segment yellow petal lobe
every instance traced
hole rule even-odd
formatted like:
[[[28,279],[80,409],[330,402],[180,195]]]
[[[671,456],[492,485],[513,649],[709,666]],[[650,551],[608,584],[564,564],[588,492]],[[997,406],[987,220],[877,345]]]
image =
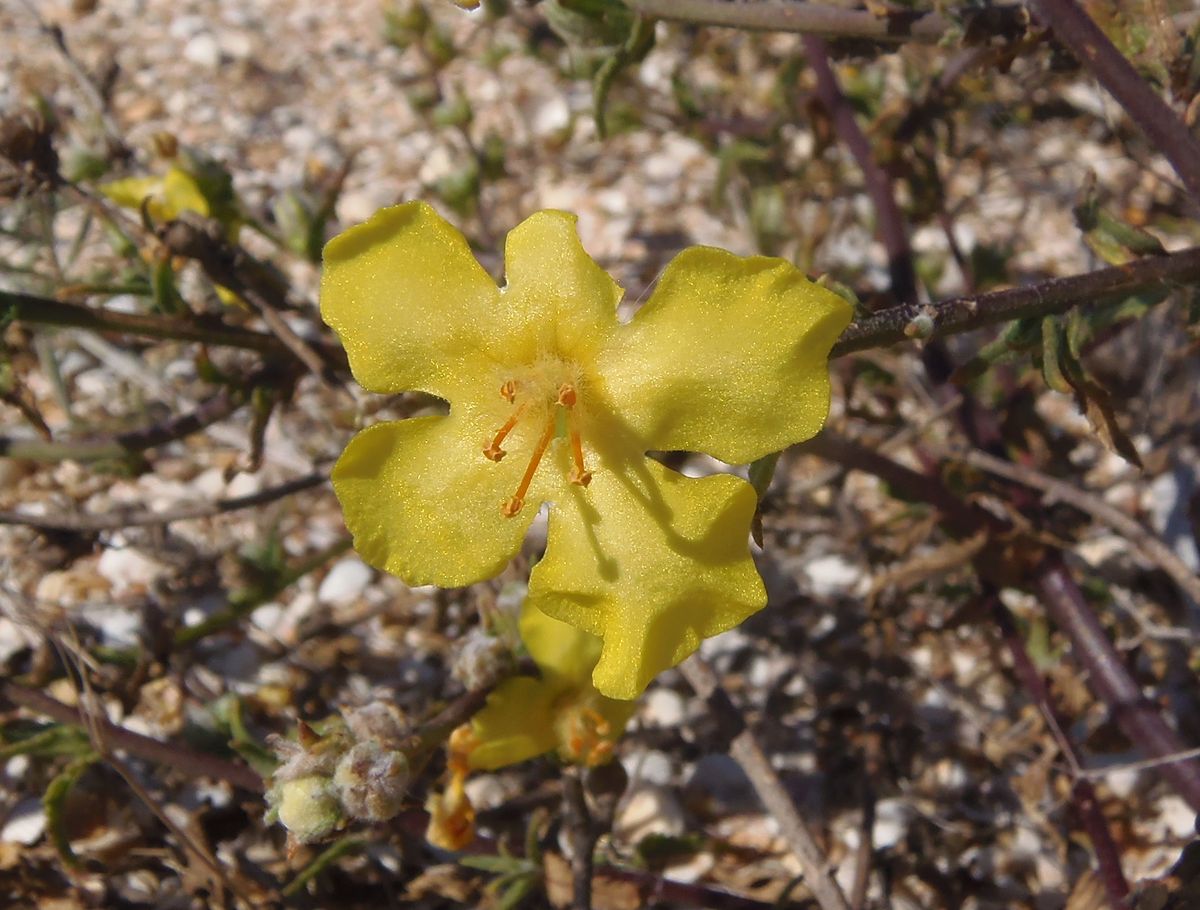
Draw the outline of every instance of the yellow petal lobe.
[[[575,215],[549,210],[535,213],[508,233],[505,246],[505,305],[524,319],[521,341],[514,353],[530,361],[542,352],[551,352],[580,361],[590,359],[591,353],[617,328],[616,308],[624,291],[593,261],[583,248],[577,233]]]
[[[451,417],[421,417],[377,424],[354,436],[332,471],[332,481],[357,551],[365,561],[414,585],[463,586],[498,574],[519,548],[537,508],[526,510],[518,517],[505,518],[499,506],[512,492],[514,465],[497,466],[484,458],[477,443],[478,432],[465,418]]]
[[[321,287],[321,314],[345,346],[355,379],[367,390],[388,393],[420,389],[449,399],[468,380],[486,370],[490,340],[503,333],[498,323],[499,289],[473,256],[465,238],[425,203],[412,202],[383,209],[365,223],[350,228],[326,244]]]
[[[599,692],[612,699],[635,699],[656,674],[682,661],[698,647],[701,640],[733,627],[765,605],[765,590],[748,553],[748,532],[757,499],[748,483],[727,474],[698,479],[687,478],[647,459],[623,472],[600,469],[586,492],[573,492],[569,500],[556,502],[552,510],[546,554],[531,573],[529,601],[543,612],[604,640],[592,681]]]
[[[786,260],[763,257],[742,258],[721,250],[696,246],[678,254],[667,267],[649,301],[619,333],[619,339],[600,354],[597,372],[604,377],[607,391],[625,421],[644,440],[646,449],[701,451],[728,463],[745,463],[814,436],[828,415],[830,391],[827,360],[830,348],[852,317],[851,307],[842,298],[808,280]]]

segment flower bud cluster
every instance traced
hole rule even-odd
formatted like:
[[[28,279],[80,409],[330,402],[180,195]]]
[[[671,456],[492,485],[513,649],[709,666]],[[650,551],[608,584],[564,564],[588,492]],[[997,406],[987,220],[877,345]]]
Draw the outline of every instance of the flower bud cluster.
[[[360,708],[343,708],[342,715],[321,725],[320,732],[301,722],[296,742],[276,736],[270,742],[281,763],[272,776],[268,794],[268,822],[278,821],[288,830],[290,838],[299,843],[318,842],[351,821],[385,822],[400,812],[410,776],[408,756],[400,749],[408,729],[396,708],[380,701]]]

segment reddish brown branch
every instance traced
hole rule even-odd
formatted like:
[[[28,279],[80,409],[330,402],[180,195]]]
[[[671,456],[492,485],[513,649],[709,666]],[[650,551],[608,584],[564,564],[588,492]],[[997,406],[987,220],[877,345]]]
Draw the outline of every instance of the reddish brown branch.
[[[803,41],[807,58],[817,80],[817,95],[839,137],[854,158],[863,174],[866,188],[875,208],[880,238],[887,252],[892,293],[900,303],[915,303],[917,298],[916,275],[905,220],[894,197],[890,178],[873,157],[870,142],[858,123],[854,110],[842,92],[831,64],[828,46],[822,38],[805,34]]]
[[[889,345],[912,338],[914,321],[928,319],[927,329],[922,327],[921,338],[938,338],[1030,316],[1058,313],[1080,304],[1096,302],[1132,294],[1150,287],[1173,284],[1194,284],[1200,281],[1200,248],[1193,247],[1163,256],[1144,257],[1123,265],[975,296],[953,298],[925,306],[908,305],[889,308],[855,322],[842,335],[830,356],[837,357],[860,350]]]
[[[252,768],[193,750],[188,747],[159,740],[130,731],[99,717],[85,717],[82,709],[64,704],[38,690],[28,688],[9,681],[0,681],[0,700],[52,718],[62,723],[97,728],[108,746],[152,762],[177,769],[191,776],[222,780],[248,791],[259,792],[263,789],[262,778]]]
[[[1056,39],[1068,48],[1118,102],[1155,148],[1161,151],[1171,164],[1194,200],[1200,203],[1200,142],[1176,114],[1139,75],[1132,65],[1111,42],[1089,15],[1073,0],[1033,0],[1032,4],[1039,18],[1051,28]]]

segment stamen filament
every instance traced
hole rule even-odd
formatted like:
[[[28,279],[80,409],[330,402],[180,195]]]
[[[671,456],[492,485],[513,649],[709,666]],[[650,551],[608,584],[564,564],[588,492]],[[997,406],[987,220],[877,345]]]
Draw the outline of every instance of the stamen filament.
[[[570,428],[569,432],[573,463],[573,467],[568,478],[570,483],[581,486],[586,487],[591,483],[592,473],[586,470],[583,458],[582,442],[574,412],[572,410],[569,422]]]
[[[503,441],[516,425],[526,409],[526,404],[522,404],[513,413],[497,433],[491,443],[483,449],[483,454],[490,460],[498,462],[508,453],[500,447]]]
[[[501,511],[505,517],[513,517],[520,512],[524,505],[524,499],[541,460],[554,435],[555,425],[554,420],[549,420],[542,436],[538,442],[516,493],[502,504]]]

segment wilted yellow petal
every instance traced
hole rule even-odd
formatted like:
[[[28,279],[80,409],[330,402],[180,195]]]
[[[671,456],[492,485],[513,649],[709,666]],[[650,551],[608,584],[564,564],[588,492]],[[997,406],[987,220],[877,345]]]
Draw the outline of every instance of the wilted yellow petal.
[[[576,490],[552,509],[546,554],[530,575],[529,602],[540,610],[603,639],[602,653],[592,679],[599,692],[613,699],[634,699],[657,673],[682,661],[705,639],[733,627],[765,605],[765,591],[749,555],[748,533],[757,498],[747,482],[725,474],[693,480],[645,458],[626,473],[600,470],[587,490]]]
[[[841,298],[809,281],[787,261],[764,257],[742,258],[718,249],[698,247],[682,251],[668,266],[651,298],[599,357],[597,369],[620,416],[644,442],[647,449],[701,451],[729,463],[745,463],[816,435],[827,417],[830,391],[827,360],[832,344],[851,319],[851,307]]]

